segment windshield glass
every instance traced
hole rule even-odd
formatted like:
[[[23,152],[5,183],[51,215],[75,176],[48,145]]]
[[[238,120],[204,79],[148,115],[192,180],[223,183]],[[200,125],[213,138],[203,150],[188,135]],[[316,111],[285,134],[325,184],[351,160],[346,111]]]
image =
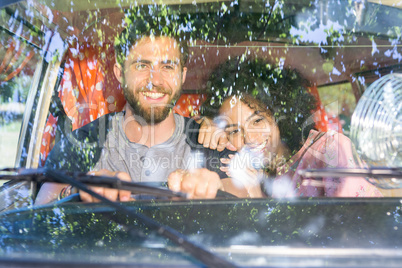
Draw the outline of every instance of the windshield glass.
[[[402,195],[401,171],[402,115],[402,1],[275,0],[199,1],[129,1],[29,0],[0,5],[0,173],[5,179],[0,181],[0,213],[6,216],[0,231],[0,256],[23,254],[25,246],[31,250],[30,261],[51,260],[60,249],[69,249],[58,259],[67,262],[78,253],[88,264],[101,259],[110,264],[123,255],[129,264],[142,254],[141,250],[130,253],[130,248],[144,248],[149,255],[143,263],[152,263],[154,256],[164,256],[156,263],[206,264],[187,250],[184,256],[170,238],[155,230],[147,232],[148,225],[103,201],[99,204],[86,204],[100,201],[93,192],[141,213],[182,233],[193,242],[212,248],[228,261],[238,248],[262,246],[262,255],[267,247],[317,248],[326,247],[329,238],[331,248],[353,247],[358,235],[349,245],[342,240],[346,234],[352,234],[358,227],[329,234],[329,230],[357,211],[360,203],[364,212],[353,218],[372,220],[376,213],[393,219],[378,218],[377,228],[399,232],[399,199]],[[379,249],[400,247],[375,234],[363,244],[356,243],[356,248],[370,248],[371,241]],[[215,217],[219,218],[213,228],[222,230],[224,239],[206,227]],[[232,260],[246,266],[256,265],[238,255]],[[134,225],[132,241],[123,241],[125,232]],[[292,221],[300,216],[299,225],[287,228],[285,219]],[[372,232],[375,226],[365,222],[363,233]],[[85,183],[89,189],[69,181],[70,177]],[[293,265],[299,257],[299,251],[287,265]],[[306,214],[310,209],[313,216],[311,226]],[[131,183],[152,185],[147,190]],[[281,218],[277,224],[271,219],[274,214]],[[120,183],[104,177],[116,177],[125,183]],[[79,237],[79,242],[59,237]],[[346,256],[340,251],[335,263]],[[314,241],[308,230],[315,234],[321,231]],[[92,179],[84,175],[88,173],[99,176]],[[89,237],[94,229],[99,237]],[[356,256],[371,255],[358,251]],[[336,211],[336,217],[324,213]],[[39,239],[44,245],[36,248]]]

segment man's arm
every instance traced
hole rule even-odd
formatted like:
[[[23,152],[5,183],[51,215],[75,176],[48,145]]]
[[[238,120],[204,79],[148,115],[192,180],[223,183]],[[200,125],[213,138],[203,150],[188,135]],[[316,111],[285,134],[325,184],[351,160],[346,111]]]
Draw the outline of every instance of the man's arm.
[[[48,156],[45,164],[45,168],[54,169],[65,171],[77,171],[86,172],[90,171],[100,158],[102,141],[100,137],[106,137],[109,130],[110,121],[115,114],[108,114],[72,132],[65,134],[59,142],[55,144],[52,150]],[[48,203],[55,200],[59,197],[61,190],[68,185],[55,183],[44,183],[39,190],[35,203],[39,205]]]

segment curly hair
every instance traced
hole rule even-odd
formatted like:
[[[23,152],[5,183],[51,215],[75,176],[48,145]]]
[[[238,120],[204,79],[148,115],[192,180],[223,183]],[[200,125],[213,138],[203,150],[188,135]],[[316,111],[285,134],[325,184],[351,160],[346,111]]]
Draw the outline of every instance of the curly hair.
[[[207,84],[207,98],[200,110],[202,115],[212,118],[216,117],[222,104],[228,97],[235,96],[239,96],[243,102],[251,108],[257,110],[263,110],[269,116],[273,116],[278,126],[282,140],[289,148],[292,155],[300,149],[309,132],[314,126],[305,124],[308,118],[312,115],[312,111],[316,109],[316,100],[310,93],[308,87],[310,83],[296,71],[289,68],[282,68],[278,66],[273,66],[265,61],[257,59],[245,59],[240,57],[236,57],[219,66],[213,71]]]

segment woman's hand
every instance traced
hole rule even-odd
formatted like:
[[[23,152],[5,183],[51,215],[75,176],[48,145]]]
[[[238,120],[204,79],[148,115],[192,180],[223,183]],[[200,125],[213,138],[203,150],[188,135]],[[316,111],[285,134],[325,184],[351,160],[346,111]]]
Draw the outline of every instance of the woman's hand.
[[[230,180],[229,185],[225,185],[225,189],[226,189],[233,194],[239,197],[244,197],[259,198],[265,196],[261,189],[261,181],[263,170],[258,170],[251,166],[245,165],[235,166],[239,164],[239,154],[234,155],[229,153],[229,159],[225,158],[220,159],[221,163],[225,164],[226,166],[220,168],[220,170],[226,173]]]
[[[233,177],[233,175],[236,176],[236,174],[233,174],[229,171],[232,170],[236,170],[235,167],[230,167],[231,160],[236,156],[232,154],[229,154],[228,157],[230,158],[222,158],[220,159],[221,163],[225,165],[226,166],[221,166],[220,169],[223,172],[229,177]],[[257,179],[258,175],[263,171],[259,170],[258,170],[251,166],[247,166],[249,165],[242,167],[245,169],[244,170],[249,178],[253,178]]]
[[[225,131],[215,125],[211,119],[204,117],[200,127],[198,141],[201,144],[206,148],[215,149],[222,152],[226,148],[232,151],[236,151],[236,149],[229,141]]]
[[[229,159],[227,158],[220,158],[221,163],[225,165],[223,166],[221,166],[220,169],[222,172],[226,172],[225,173],[228,177],[232,177],[231,176],[229,169],[230,162],[231,160],[234,156],[233,154],[230,154],[228,155]]]

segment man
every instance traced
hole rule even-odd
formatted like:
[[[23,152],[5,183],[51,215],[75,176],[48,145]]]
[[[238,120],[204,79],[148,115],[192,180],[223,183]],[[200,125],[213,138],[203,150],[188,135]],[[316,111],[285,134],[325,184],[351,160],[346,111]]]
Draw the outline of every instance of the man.
[[[220,163],[219,159],[226,155],[216,151],[204,148],[197,144],[198,126],[195,122],[174,114],[171,109],[181,93],[181,88],[186,78],[187,69],[185,65],[188,53],[186,45],[178,35],[159,33],[158,28],[152,29],[146,24],[140,22],[124,30],[116,44],[116,62],[113,73],[122,85],[127,104],[124,112],[105,116],[83,127],[56,145],[49,156],[45,166],[52,168],[87,171],[82,165],[85,161],[87,166],[94,166],[92,174],[114,176],[127,181],[167,181],[170,189],[187,193],[190,198],[214,198],[218,190],[226,190],[238,195],[247,195],[244,190],[233,188],[229,178],[223,179],[224,173],[219,170]],[[61,184],[47,183],[42,186],[36,201],[37,205],[46,203],[69,191],[69,187]],[[96,187],[91,187],[94,191],[112,200],[128,201],[130,197],[130,192]],[[97,201],[85,192],[80,192],[81,200],[90,202]],[[102,136],[107,137],[103,142]]]

